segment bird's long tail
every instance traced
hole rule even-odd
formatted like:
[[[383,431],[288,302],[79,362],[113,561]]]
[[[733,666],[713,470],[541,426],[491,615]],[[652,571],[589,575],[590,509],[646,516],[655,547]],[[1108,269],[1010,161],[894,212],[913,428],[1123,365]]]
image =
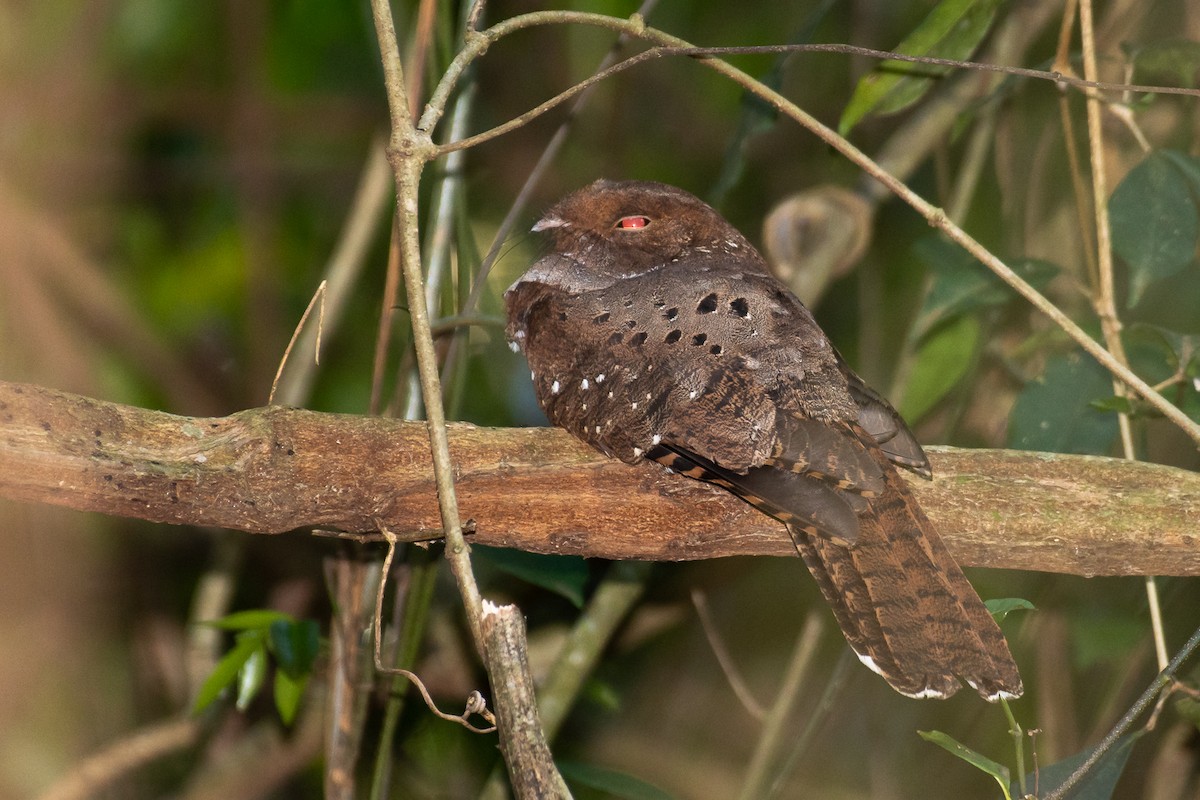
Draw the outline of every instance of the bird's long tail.
[[[895,469],[884,463],[885,491],[870,503],[870,510],[860,516],[860,530],[856,545],[849,548],[789,526],[796,546],[830,606],[848,642],[865,664],[880,674],[896,691],[912,697],[949,697],[960,687],[958,675],[988,700],[1021,696],[1022,680],[1001,631]]]

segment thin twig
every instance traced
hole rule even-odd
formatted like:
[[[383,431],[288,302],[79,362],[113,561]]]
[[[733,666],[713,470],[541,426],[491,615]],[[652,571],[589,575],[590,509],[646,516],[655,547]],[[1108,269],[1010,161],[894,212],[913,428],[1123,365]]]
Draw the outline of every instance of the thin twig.
[[[186,716],[159,721],[133,732],[80,762],[66,775],[41,794],[39,800],[81,800],[105,794],[119,780],[141,766],[195,745],[203,729],[203,722],[196,717]]]
[[[1013,740],[1014,744],[1016,767],[1019,790],[1023,799],[1026,795],[1026,780],[1024,761],[1024,732],[1014,715],[1007,699],[1001,698],[1000,703],[1009,725],[1009,733]]]
[[[869,174],[925,217],[929,223],[965,249],[1050,319],[1107,369],[1200,445],[1200,425],[1156,392],[1056,306],[966,232],[948,220],[945,214],[899,180],[886,172],[857,147],[783,96],[727,63],[713,58],[701,58],[702,63],[752,92],[801,125]],[[631,66],[661,55],[685,53],[700,54],[710,51],[695,48],[685,41],[646,26],[639,15],[627,20],[580,12],[540,12],[511,18],[468,40],[443,77],[418,125],[417,131],[429,131],[440,117],[446,98],[465,67],[500,36],[524,28],[555,22],[569,22],[595,26],[629,34],[661,46],[628,59],[578,84],[512,122],[437,150],[442,153],[449,147],[467,147],[513,129],[581,92],[593,83]],[[1052,73],[1038,77],[1060,78]],[[1121,90],[1145,88],[1120,86]]]
[[[421,272],[417,194],[422,164],[437,156],[437,150],[427,135],[412,126],[390,5],[386,0],[373,0],[372,6],[381,53],[391,119],[391,137],[388,150],[397,183],[397,220],[401,249],[401,259],[420,378],[446,543],[446,555],[462,596],[473,642],[482,654],[483,642],[481,627],[482,601],[473,573],[459,515],[445,424],[445,416],[436,355],[433,343]]]
[[[386,211],[393,191],[390,170],[387,162],[383,137],[377,135],[371,142],[354,197],[335,246],[323,270],[323,280],[328,284],[322,306],[323,316],[323,336],[332,338],[343,320],[355,287],[364,267],[368,262],[367,255]],[[302,359],[285,374],[277,394],[279,404],[294,406],[307,404],[316,374],[314,361]],[[295,348],[302,352],[311,347],[316,351],[317,328],[304,327]]]
[[[690,595],[703,631],[711,649],[732,691],[742,705],[753,718],[761,722],[766,718],[766,711],[753,695],[739,673],[720,634],[716,629],[709,612],[706,595],[701,589],[694,588]]]
[[[322,280],[315,291],[309,303],[297,324],[277,368],[268,397],[268,405],[273,404],[276,391],[293,347],[296,343],[315,305],[319,309],[316,339],[314,345],[314,363],[319,363],[319,356],[321,337],[321,332],[324,320],[324,299],[328,282]]]
[[[488,710],[480,692],[472,690],[465,705],[464,712],[458,715],[443,712],[434,701],[423,682],[416,674],[406,669],[388,666],[383,663],[381,652],[382,628],[382,610],[386,585],[386,577],[390,572],[398,540],[395,534],[381,523],[379,529],[388,546],[382,569],[382,578],[379,583],[375,604],[374,621],[374,663],[376,671],[382,674],[403,676],[416,686],[429,710],[437,716],[445,720],[455,722],[476,733],[486,734],[496,730],[494,715]],[[471,723],[469,718],[477,713],[489,722],[488,727],[478,727]]]
[[[786,776],[776,769],[781,744],[787,736],[786,724],[800,695],[806,677],[813,661],[824,625],[822,614],[813,610],[806,617],[797,640],[788,666],[769,712],[766,717],[739,796],[744,800],[756,800],[763,797],[773,782],[772,774],[779,780]]]
[[[1059,786],[1047,795],[1043,800],[1061,800],[1099,761],[1130,728],[1139,715],[1151,704],[1162,690],[1173,682],[1175,674],[1183,663],[1200,645],[1200,629],[1197,629],[1166,667],[1151,683],[1143,693],[1083,763]]]
[[[1094,301],[1107,347],[1114,357],[1124,364],[1128,364],[1121,336],[1122,325],[1116,306],[1110,221],[1108,211],[1108,191],[1105,159],[1107,150],[1105,146],[1100,101],[1090,94],[1086,100],[1087,121],[1093,183],[1093,207],[1096,223],[1099,282]],[[1080,24],[1085,78],[1093,81],[1098,73],[1095,45],[1092,0],[1080,0]],[[1146,576],[1145,584],[1159,670],[1164,669],[1168,661],[1167,650],[1158,599],[1157,586],[1153,576]],[[1117,415],[1124,458],[1136,459],[1130,416],[1122,412]],[[1127,397],[1126,388],[1114,379],[1114,390],[1118,397]]]

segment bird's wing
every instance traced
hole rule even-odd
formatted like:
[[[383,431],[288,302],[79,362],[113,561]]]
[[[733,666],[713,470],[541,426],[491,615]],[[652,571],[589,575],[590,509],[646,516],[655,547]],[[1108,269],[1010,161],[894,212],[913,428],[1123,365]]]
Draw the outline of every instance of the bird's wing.
[[[632,463],[648,457],[680,472],[721,485],[767,513],[807,531],[844,543],[856,540],[861,500],[880,491],[883,476],[851,426],[859,412],[840,370],[838,357],[805,308],[780,290],[777,298],[747,291],[747,280],[766,279],[744,275],[741,280],[702,273],[702,279],[684,288],[674,287],[669,301],[656,275],[621,281],[606,289],[575,294],[541,283],[516,284],[510,291],[510,337],[524,346],[533,374],[536,392],[550,420],[607,453]]]

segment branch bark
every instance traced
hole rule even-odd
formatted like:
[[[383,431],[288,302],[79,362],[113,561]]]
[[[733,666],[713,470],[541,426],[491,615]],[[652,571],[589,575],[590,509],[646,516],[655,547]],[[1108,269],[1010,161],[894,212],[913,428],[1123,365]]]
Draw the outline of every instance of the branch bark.
[[[225,527],[260,534],[319,528],[369,535],[385,525],[409,542],[442,537],[426,424],[277,407],[249,409],[221,418],[184,417],[112,403],[29,385],[0,382],[0,497],[167,523]],[[1106,458],[1009,451],[930,448],[936,481],[912,481],[919,499],[962,565],[1093,575],[1200,575],[1200,474],[1164,466]],[[485,429],[461,423],[448,426],[462,516],[475,522],[474,542],[538,552],[639,560],[689,560],[738,555],[795,556],[783,526],[716,488],[669,474],[653,465],[632,467],[607,459],[556,429]]]
[[[515,796],[521,800],[571,800],[572,796],[555,764],[541,723],[527,656],[525,622],[520,610],[514,605],[497,606],[485,600],[481,625],[485,645],[484,654],[490,676],[504,676],[499,682],[493,677],[492,688],[494,693],[499,741]]]

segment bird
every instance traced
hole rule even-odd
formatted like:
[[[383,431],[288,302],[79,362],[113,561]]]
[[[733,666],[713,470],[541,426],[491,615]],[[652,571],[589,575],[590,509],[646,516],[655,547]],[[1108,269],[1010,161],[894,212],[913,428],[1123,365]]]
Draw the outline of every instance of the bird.
[[[531,228],[545,238],[545,252],[505,291],[506,335],[514,350],[525,351],[538,401],[550,421],[610,457],[632,464],[655,462],[674,472],[719,486],[783,523],[858,658],[899,693],[913,698],[948,698],[965,682],[990,702],[1022,695],[1020,673],[1001,630],[949,552],[898,470],[931,478],[929,459],[897,411],[849,367],[807,309],[773,274],[753,244],[709,205],[680,188],[657,182],[598,180],[559,200]]]

